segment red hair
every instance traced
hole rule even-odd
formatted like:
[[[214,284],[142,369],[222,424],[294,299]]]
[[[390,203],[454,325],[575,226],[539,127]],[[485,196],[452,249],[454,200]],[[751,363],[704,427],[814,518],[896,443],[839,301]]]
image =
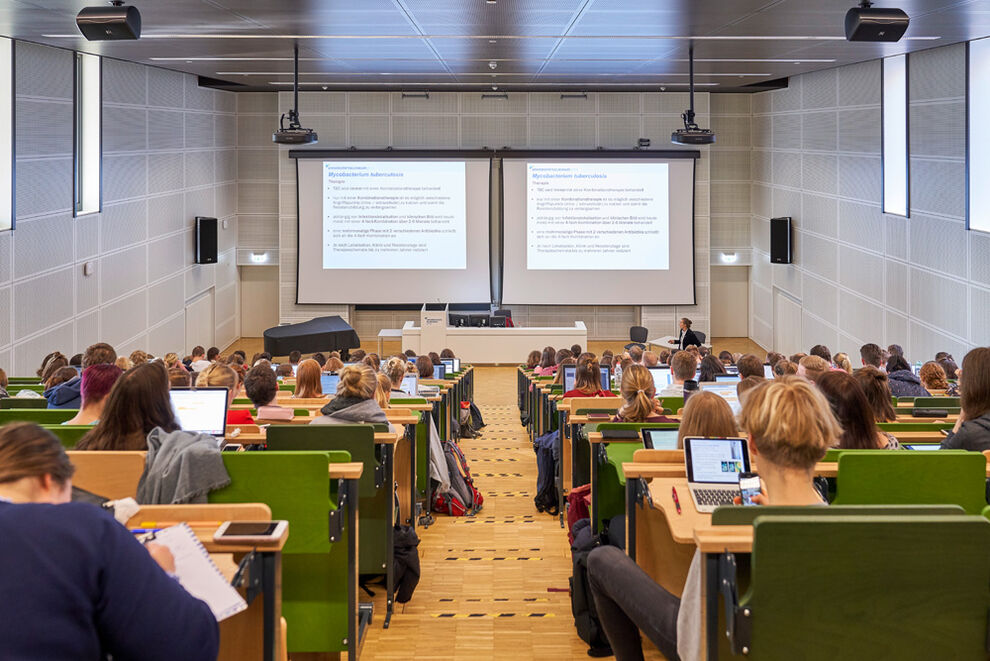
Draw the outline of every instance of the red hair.
[[[115,383],[123,373],[122,369],[113,364],[100,363],[89,366],[83,371],[81,381],[81,391],[83,403],[98,402],[106,397]]]

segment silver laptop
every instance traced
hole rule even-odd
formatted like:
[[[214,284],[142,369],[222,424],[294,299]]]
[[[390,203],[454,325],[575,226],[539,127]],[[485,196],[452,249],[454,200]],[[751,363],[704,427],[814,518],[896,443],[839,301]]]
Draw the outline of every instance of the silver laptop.
[[[734,497],[739,494],[738,482],[740,473],[751,471],[746,440],[742,438],[712,438],[686,437],[684,441],[685,462],[689,488],[694,504],[699,512],[712,512],[718,506],[732,503]]]
[[[171,403],[177,422],[182,430],[211,435],[222,441],[225,435],[226,423],[228,389],[223,387],[203,387],[199,388],[172,388],[169,392]]]
[[[678,438],[679,430],[675,428],[643,428],[641,431],[643,437],[645,449],[670,450],[676,450],[678,446]]]

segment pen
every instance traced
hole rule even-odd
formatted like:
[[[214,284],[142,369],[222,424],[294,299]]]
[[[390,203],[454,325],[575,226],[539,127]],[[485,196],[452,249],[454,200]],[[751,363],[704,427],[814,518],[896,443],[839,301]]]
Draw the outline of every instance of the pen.
[[[153,521],[144,521],[140,524],[142,528],[164,528],[185,523],[191,527],[202,527],[219,526],[224,522],[220,521],[198,521],[186,520],[184,521],[161,521],[157,522]]]
[[[159,532],[163,528],[135,528],[130,530],[131,533],[136,534],[141,534],[154,533]]]
[[[681,508],[676,490],[676,488],[672,486],[672,497],[678,514],[681,514]]]

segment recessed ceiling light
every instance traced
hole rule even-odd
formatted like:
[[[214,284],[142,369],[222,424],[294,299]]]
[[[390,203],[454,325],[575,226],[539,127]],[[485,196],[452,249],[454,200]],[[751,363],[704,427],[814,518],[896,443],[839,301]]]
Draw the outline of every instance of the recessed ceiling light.
[[[492,44],[498,43],[497,42],[497,40],[495,39],[489,39],[489,43]]]
[[[490,5],[494,5],[497,4],[497,0],[486,0],[486,4]]]

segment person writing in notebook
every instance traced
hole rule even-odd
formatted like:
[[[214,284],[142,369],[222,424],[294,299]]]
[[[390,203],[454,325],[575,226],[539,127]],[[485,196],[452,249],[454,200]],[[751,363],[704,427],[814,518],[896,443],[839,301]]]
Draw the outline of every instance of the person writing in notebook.
[[[640,631],[656,645],[666,658],[693,661],[701,658],[702,579],[700,554],[695,552],[680,599],[660,586],[620,549],[613,546],[601,546],[588,556],[588,577],[601,624],[618,661],[639,661],[643,659]],[[786,377],[780,380],[766,382],[750,392],[740,417],[740,426],[748,432],[749,452],[757,461],[764,492],[755,497],[758,504],[794,506],[825,506],[813,482],[815,465],[837,441],[840,430],[823,395],[803,378]],[[688,499],[685,507],[694,507]]]
[[[74,469],[56,436],[32,423],[12,423],[0,428],[0,578],[0,594],[15,598],[0,599],[0,656],[6,659],[70,659],[100,661],[108,656],[119,659],[208,661],[216,659],[219,651],[219,627],[208,605],[189,594],[170,574],[175,571],[174,559],[166,547],[149,544],[143,547],[127,529],[117,523],[110,514],[90,504],[69,502]]]

